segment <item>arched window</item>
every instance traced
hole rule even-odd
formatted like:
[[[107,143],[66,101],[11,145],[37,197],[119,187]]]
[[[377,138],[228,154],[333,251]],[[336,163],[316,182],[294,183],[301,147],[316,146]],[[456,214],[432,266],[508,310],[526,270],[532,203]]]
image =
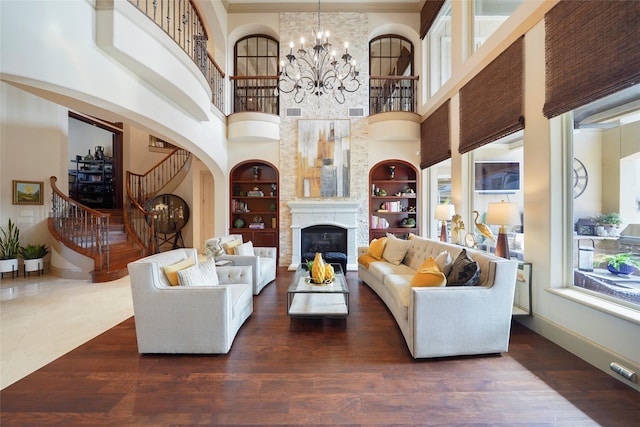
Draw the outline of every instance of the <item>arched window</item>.
[[[406,38],[396,35],[383,35],[375,38],[369,42],[370,82],[370,114],[374,114],[389,111],[403,111],[416,112],[416,99],[417,77],[414,77],[414,59],[413,44]]]
[[[234,75],[231,79],[234,83],[234,112],[253,111],[263,112],[277,115],[279,112],[278,97],[275,93],[278,80],[279,43],[272,37],[264,35],[249,35],[237,41],[234,48],[234,56],[235,60]]]

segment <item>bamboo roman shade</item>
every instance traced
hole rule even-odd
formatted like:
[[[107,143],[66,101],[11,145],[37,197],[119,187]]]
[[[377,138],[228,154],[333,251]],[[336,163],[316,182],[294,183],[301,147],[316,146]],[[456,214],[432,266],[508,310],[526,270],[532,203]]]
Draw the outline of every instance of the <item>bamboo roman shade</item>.
[[[450,127],[449,123],[450,107],[450,100],[448,100],[421,123],[421,161],[420,165],[421,169],[425,169],[451,157],[450,142]]]
[[[640,1],[565,1],[560,2],[545,15],[546,45],[546,96],[544,108],[544,115],[549,118],[559,115],[630,86],[640,83]]]
[[[443,0],[426,0],[426,1],[421,10],[420,15],[420,35],[421,39],[425,39],[424,38],[433,24],[445,1]]]
[[[523,97],[523,37],[520,37],[480,72],[460,90],[460,136],[459,153],[465,153],[524,128]]]

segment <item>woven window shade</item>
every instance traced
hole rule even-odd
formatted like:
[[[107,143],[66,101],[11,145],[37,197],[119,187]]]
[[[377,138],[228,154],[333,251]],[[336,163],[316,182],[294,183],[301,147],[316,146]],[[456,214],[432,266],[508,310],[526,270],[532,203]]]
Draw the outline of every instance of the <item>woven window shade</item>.
[[[421,159],[420,168],[425,169],[451,157],[450,142],[450,127],[449,123],[450,107],[450,101],[448,100],[421,123]]]
[[[640,83],[640,1],[592,1],[561,1],[545,15],[546,45],[546,97],[543,111],[545,116],[550,118],[569,111],[630,86]]]
[[[420,15],[420,35],[421,39],[425,39],[424,38],[433,24],[445,1],[443,0],[426,0],[426,1],[421,10]]]
[[[465,153],[524,128],[523,101],[523,37],[521,37],[510,46],[480,72],[460,90],[460,138],[459,153]]]

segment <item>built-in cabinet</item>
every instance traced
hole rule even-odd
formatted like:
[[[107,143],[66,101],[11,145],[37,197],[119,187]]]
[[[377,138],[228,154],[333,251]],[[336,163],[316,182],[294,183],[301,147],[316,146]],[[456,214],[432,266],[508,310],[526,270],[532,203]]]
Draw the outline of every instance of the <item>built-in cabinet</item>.
[[[88,207],[96,209],[110,209],[114,207],[113,165],[113,161],[104,159],[98,160],[89,160],[77,159],[70,161],[76,164],[76,169],[69,169],[69,185],[70,197]]]
[[[404,237],[410,233],[419,234],[419,191],[418,170],[408,162],[400,160],[385,160],[372,167],[369,174],[369,187],[370,191],[369,202],[369,239],[383,237],[388,233],[392,233],[400,237]]]
[[[279,176],[277,168],[272,164],[259,160],[250,160],[238,164],[231,170],[230,179],[230,234],[242,234],[244,242],[251,241],[255,247],[279,247]]]

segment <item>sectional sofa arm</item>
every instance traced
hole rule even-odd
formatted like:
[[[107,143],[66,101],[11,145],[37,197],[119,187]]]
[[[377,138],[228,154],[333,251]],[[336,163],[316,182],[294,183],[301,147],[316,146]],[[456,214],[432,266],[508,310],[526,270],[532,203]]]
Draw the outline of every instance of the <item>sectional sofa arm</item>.
[[[217,267],[216,270],[220,284],[252,284],[253,277],[252,266],[224,266],[222,267]]]
[[[276,248],[274,247],[254,247],[254,252],[256,256],[276,259]]]

